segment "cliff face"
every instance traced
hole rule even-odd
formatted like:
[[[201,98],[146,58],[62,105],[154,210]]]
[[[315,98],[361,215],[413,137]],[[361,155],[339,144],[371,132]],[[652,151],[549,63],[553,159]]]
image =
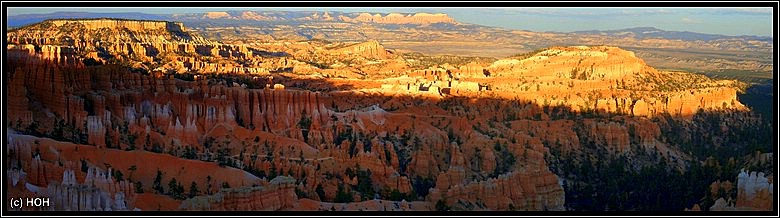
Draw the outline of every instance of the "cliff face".
[[[445,23],[458,24],[458,22],[446,14],[440,13],[433,14],[429,13],[415,13],[411,14],[391,13],[386,15],[365,13],[346,13],[336,12],[334,16],[329,12],[285,12],[277,13],[265,11],[255,12],[257,11],[232,11],[228,12],[220,11],[190,14],[173,14],[173,18],[193,20],[194,19],[207,19],[224,20],[247,21],[287,21],[285,22],[298,21],[331,22],[340,21],[351,23],[399,24],[411,24],[420,25],[440,23]]]
[[[348,55],[353,54],[368,58],[379,59],[384,59],[389,57],[390,55],[382,45],[378,42],[372,39],[371,41],[359,43],[347,46],[343,48],[336,49],[336,52]]]
[[[445,14],[433,14],[425,13],[407,14],[391,13],[385,16],[378,14],[372,15],[368,13],[360,13],[357,17],[351,18],[341,18],[345,21],[350,22],[368,22],[372,23],[393,24],[422,24],[445,23],[451,23],[456,24],[457,22],[452,18]]]
[[[246,48],[223,46],[186,31],[181,23],[161,21],[146,21],[103,19],[90,19],[86,20],[49,20],[6,33],[8,43],[19,44],[32,48],[32,51],[40,50],[45,59],[61,59],[70,55],[81,54],[97,62],[120,61],[130,60],[144,62],[154,62],[158,59],[165,58],[164,54],[176,53],[181,54],[200,54],[208,56],[244,57],[252,54]],[[198,63],[189,63],[194,66]]]
[[[7,33],[7,41],[14,43],[41,45],[45,44],[56,45],[69,45],[81,49],[91,49],[101,46],[98,42],[107,43],[140,43],[144,44],[177,42],[182,43],[209,43],[208,41],[195,34],[186,31],[182,23],[163,21],[125,20],[109,19],[72,19],[68,20],[49,20],[11,31]]]
[[[666,113],[677,116],[691,116],[699,110],[748,110],[736,99],[740,84],[736,81],[716,81],[701,75],[660,71],[648,66],[631,52],[616,47],[600,46],[574,46],[572,47],[555,47],[529,54],[520,60],[514,59],[501,59],[484,68],[474,63],[451,70],[453,76],[440,76],[437,80],[448,83],[441,88],[451,88],[450,94],[465,96],[475,96],[479,92],[454,86],[452,79],[458,77],[458,82],[477,81],[483,86],[490,87],[496,95],[506,98],[517,98],[532,101],[541,105],[564,105],[575,111],[602,114],[616,113],[652,117]]]
[[[111,113],[133,124],[143,123],[142,117],[155,126],[170,126],[171,132],[180,132],[188,128],[203,131],[213,127],[216,122],[243,120],[249,125],[275,130],[294,126],[299,119],[303,111],[315,117],[314,124],[318,125],[330,115],[318,102],[326,100],[321,95],[309,92],[262,90],[250,90],[222,87],[208,87],[202,82],[196,82],[185,85],[190,91],[183,92],[174,90],[180,83],[170,78],[159,78],[128,74],[125,69],[109,68],[87,68],[79,62],[72,64],[59,65],[56,59],[61,55],[45,55],[48,53],[21,56],[17,55],[28,51],[11,49],[9,53],[19,58],[12,60],[14,66],[24,67],[13,73],[13,83],[18,85],[20,90],[11,94],[21,102],[13,106],[14,120],[29,122],[28,112],[30,108],[22,94],[29,93],[46,108],[69,123],[76,123],[78,128],[85,122],[91,136],[100,137],[103,131],[99,126],[106,126],[110,131]],[[114,94],[77,96],[72,94],[92,90],[115,90]],[[146,90],[157,90],[163,94],[154,99],[141,99],[136,97],[147,96]],[[103,144],[104,139],[90,137],[90,144]],[[94,102],[94,108],[85,108],[85,101]],[[88,111],[98,116],[78,116]],[[174,117],[171,110],[178,111]],[[119,100],[128,98],[136,101]],[[29,92],[25,87],[33,87]],[[40,84],[34,87],[33,83]]]
[[[56,27],[67,25],[76,24],[82,25],[89,30],[99,30],[104,28],[113,29],[121,29],[125,28],[131,31],[158,30],[163,30],[177,32],[181,32],[185,31],[182,23],[178,22],[156,21],[132,20],[101,19],[100,19],[86,19],[82,20],[50,20],[50,22]]]
[[[194,149],[196,159],[222,161],[218,155],[226,149],[232,154],[240,157],[225,162],[239,168],[281,173],[298,177],[305,176],[309,182],[303,189],[310,193],[319,186],[323,186],[326,193],[321,200],[333,200],[338,184],[322,175],[328,173],[339,175],[353,185],[359,184],[357,176],[347,176],[343,172],[359,170],[371,172],[370,176],[376,188],[395,190],[407,194],[413,192],[413,184],[423,178],[435,179],[447,165],[442,151],[450,150],[446,134],[426,121],[415,121],[407,115],[389,113],[378,107],[355,109],[338,112],[331,107],[337,104],[331,95],[308,91],[286,90],[279,86],[263,89],[247,89],[235,86],[209,85],[207,80],[183,81],[157,74],[145,75],[131,73],[117,66],[86,67],[80,64],[58,65],[47,59],[21,52],[19,58],[8,61],[17,67],[9,84],[19,85],[8,89],[29,87],[26,99],[16,94],[16,98],[42,103],[16,106],[9,112],[9,120],[29,120],[28,114],[34,114],[30,122],[40,123],[35,131],[56,135],[59,128],[73,129],[72,135],[85,137],[82,143],[94,146],[88,150],[118,149],[116,154],[135,150],[158,150],[175,156],[184,155],[184,149]],[[518,209],[559,208],[562,194],[560,186],[548,170],[536,173],[519,175],[511,174],[495,181],[505,185],[491,191],[476,191],[491,184],[493,180],[459,188],[443,188],[444,196],[470,202],[478,202],[513,186],[515,179],[521,178],[525,187],[510,198]],[[266,198],[273,194],[259,191],[255,194],[225,194],[224,202],[212,207],[226,210],[248,208],[277,209],[288,207],[271,203],[259,205],[243,205],[246,199]],[[472,154],[474,148],[484,146],[488,139],[478,137],[464,142],[457,151]],[[203,174],[186,175],[175,173],[177,179],[183,181],[197,181],[200,187],[206,187]],[[464,173],[463,176],[484,175],[497,167],[493,160],[477,165],[482,174]],[[147,188],[154,176],[153,166],[137,165],[145,169],[142,179]],[[228,181],[232,185],[247,185],[253,182],[220,177],[211,174],[215,181]],[[532,165],[544,168],[541,158],[542,147],[537,147],[531,155],[535,158]],[[389,135],[398,138],[413,134],[415,139],[402,142],[385,137]],[[500,209],[508,206],[493,201],[485,209]],[[111,162],[120,169],[128,169],[128,163]],[[91,153],[79,151],[68,158],[78,158]],[[40,185],[50,184],[51,178],[35,180]],[[482,158],[492,160],[497,154],[486,152]],[[246,151],[257,157],[251,158],[239,155]],[[54,116],[44,116],[47,110]],[[515,155],[520,155],[519,151],[511,151]],[[168,173],[173,173],[172,169],[164,169]],[[452,185],[461,183],[453,179]],[[22,84],[39,84],[33,87]],[[291,187],[287,187],[285,193],[290,192]],[[62,117],[62,122],[53,117]],[[200,206],[187,207],[196,209]]]
[[[268,75],[272,72],[283,72],[291,70],[296,73],[306,74],[321,73],[322,70],[300,61],[314,58],[327,59],[328,64],[319,68],[328,66],[337,61],[359,63],[369,59],[375,60],[388,58],[392,56],[378,41],[370,41],[344,46],[338,49],[326,50],[315,49],[306,42],[305,53],[297,54],[297,58],[288,57],[294,52],[287,47],[287,42],[283,47],[285,51],[267,51],[245,44],[223,44],[207,40],[196,34],[185,31],[181,23],[158,21],[143,21],[100,19],[92,20],[51,20],[12,31],[6,34],[8,40],[14,47],[27,52],[40,50],[44,58],[58,62],[74,62],[75,58],[67,58],[77,54],[96,63],[123,62],[141,62],[131,65],[135,69],[175,73],[199,73]]]

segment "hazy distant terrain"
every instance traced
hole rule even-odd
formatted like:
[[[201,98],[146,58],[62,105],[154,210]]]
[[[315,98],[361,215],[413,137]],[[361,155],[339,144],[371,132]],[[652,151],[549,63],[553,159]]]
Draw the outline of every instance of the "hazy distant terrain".
[[[10,26],[17,26],[52,18],[65,18],[107,17],[182,21],[187,26],[207,38],[228,43],[277,40],[284,39],[298,40],[321,39],[332,41],[353,42],[375,39],[390,49],[395,49],[401,52],[419,52],[431,55],[454,55],[494,57],[498,58],[558,45],[607,45],[618,46],[633,51],[652,66],[660,68],[692,71],[719,78],[737,79],[748,82],[763,82],[772,78],[772,38],[755,36],[729,36],[676,31],[666,31],[650,27],[640,27],[620,30],[598,31],[582,31],[566,33],[522,31],[460,23],[453,19],[446,22],[413,22],[389,20],[385,22],[354,21],[361,13],[286,11],[231,11],[218,13],[197,13],[164,15],[136,13],[61,13],[9,16],[6,22]]]

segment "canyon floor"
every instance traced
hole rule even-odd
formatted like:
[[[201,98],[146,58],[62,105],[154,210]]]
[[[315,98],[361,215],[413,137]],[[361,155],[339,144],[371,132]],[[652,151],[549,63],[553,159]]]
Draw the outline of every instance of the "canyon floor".
[[[749,92],[745,81],[709,77],[679,70],[655,57],[650,65],[635,51],[617,46],[554,46],[505,57],[505,50],[486,48],[485,55],[448,56],[386,48],[386,44],[417,47],[399,42],[381,42],[372,39],[350,42],[281,39],[222,41],[200,35],[179,22],[101,18],[49,20],[7,31],[7,58],[3,68],[8,92],[5,155],[8,197],[49,197],[54,206],[22,210],[78,210],[82,211],[153,210],[409,211],[422,210],[490,211],[593,211],[773,210],[774,125],[737,96]],[[409,21],[451,22],[440,15],[422,14]],[[373,22],[394,22],[398,20],[371,18]],[[345,20],[369,19],[362,14]],[[473,51],[475,44],[457,44]]]

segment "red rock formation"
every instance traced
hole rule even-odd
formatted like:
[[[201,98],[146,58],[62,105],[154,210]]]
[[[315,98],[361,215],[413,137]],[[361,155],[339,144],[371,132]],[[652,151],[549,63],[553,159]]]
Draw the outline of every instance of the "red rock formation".
[[[347,55],[358,55],[365,58],[382,59],[387,58],[390,54],[386,50],[379,42],[375,40],[370,40],[372,41],[363,42],[337,49],[334,51]]]
[[[95,145],[101,147],[105,147],[106,135],[106,131],[102,121],[100,117],[94,116],[88,116],[87,119],[88,144]]]
[[[458,72],[460,76],[473,77],[483,77],[485,76],[484,71],[485,69],[480,65],[476,63],[472,62],[472,63],[467,64],[460,67]]]
[[[157,30],[178,31],[184,31],[183,25],[178,22],[152,21],[134,20],[122,20],[102,18],[98,19],[88,19],[66,20],[51,20],[50,23],[56,26],[61,26],[76,23],[82,25],[89,30],[99,30],[103,28],[126,28],[131,31]]]
[[[84,211],[105,210],[127,210],[132,207],[135,197],[135,193],[130,183],[126,181],[113,181],[114,176],[90,165],[86,174],[72,170],[76,165],[72,159],[64,159],[60,157],[52,157],[58,155],[48,152],[53,150],[49,145],[50,140],[41,142],[37,139],[33,143],[31,137],[18,137],[14,134],[9,134],[9,149],[20,155],[12,158],[15,162],[22,162],[21,170],[29,173],[24,177],[18,177],[14,180],[20,185],[12,184],[9,188],[21,189],[32,193],[36,196],[49,198],[52,206],[48,210],[80,210]],[[36,154],[34,158],[30,158],[33,144],[36,144],[35,150]],[[50,163],[55,161],[59,163]]]
[[[495,80],[485,83],[500,90],[518,90],[511,92],[496,92],[506,98],[517,98],[531,100],[540,105],[562,105],[570,107],[575,111],[591,111],[595,113],[617,113],[651,117],[666,113],[678,116],[691,116],[700,109],[719,110],[726,109],[747,110],[736,98],[738,82],[732,81],[714,81],[702,75],[659,71],[648,66],[631,52],[616,47],[598,46],[594,47],[576,46],[574,47],[555,47],[542,51],[522,60],[504,59],[495,62],[486,69]],[[467,80],[475,80],[485,75],[478,75]],[[519,77],[520,82],[519,91],[516,81]]]
[[[563,210],[564,196],[563,190],[558,183],[558,178],[548,170],[543,176],[538,174],[534,175],[518,172],[493,178],[475,183],[461,185],[457,185],[445,190],[435,189],[429,194],[430,198],[429,201],[434,202],[440,199],[445,201],[447,205],[456,205],[462,209],[473,210],[485,209],[500,210],[507,210],[511,207],[518,209],[537,210]]]
[[[744,171],[738,175],[737,186],[737,196],[736,207],[739,208],[751,210],[772,210],[773,206],[773,179],[771,175],[767,177],[762,173],[751,172],[749,174]]]
[[[12,126],[15,126],[20,129],[29,126],[33,119],[32,111],[29,110],[29,100],[27,97],[28,92],[25,83],[25,73],[20,70],[14,70],[12,75],[9,75],[10,79],[8,82],[10,87],[16,87],[13,89],[8,89],[7,102],[13,102],[13,104],[7,104],[8,118]],[[13,52],[18,52],[18,50],[8,50],[9,56],[14,56]]]
[[[270,181],[269,186],[247,187],[243,188],[225,189],[220,190],[217,194],[208,196],[200,196],[183,201],[179,208],[181,210],[194,210],[198,211],[202,210],[219,211],[260,211],[279,210],[293,207],[297,201],[297,197],[294,191],[294,179],[287,177],[278,177]]]
[[[594,143],[607,146],[608,148],[613,149],[618,152],[622,152],[627,150],[630,144],[629,141],[629,135],[626,127],[620,124],[612,122],[609,123],[593,122],[587,120],[583,122],[585,124],[584,128],[590,130],[590,134],[589,138],[595,141]]]

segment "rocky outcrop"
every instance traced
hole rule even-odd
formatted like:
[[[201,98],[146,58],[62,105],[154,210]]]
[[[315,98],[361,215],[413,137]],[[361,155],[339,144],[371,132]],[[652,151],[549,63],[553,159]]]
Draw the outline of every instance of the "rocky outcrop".
[[[7,33],[7,38],[9,42],[21,44],[52,45],[69,45],[79,48],[92,48],[99,46],[99,42],[106,43],[148,43],[178,41],[193,43],[203,43],[208,41],[186,31],[182,23],[162,21],[136,20],[111,19],[107,18],[99,18],[97,19],[63,19],[47,20],[40,23],[24,27]],[[123,31],[128,31],[136,34],[129,34]],[[115,33],[110,35],[101,33]],[[149,34],[158,35],[153,36]]]
[[[205,210],[214,211],[263,211],[280,210],[293,207],[297,201],[297,197],[294,191],[294,179],[288,177],[280,176],[270,181],[270,185],[265,186],[224,189],[213,195],[205,196],[200,196],[183,201],[179,208],[181,210],[190,210],[201,211]]]
[[[472,62],[470,63],[459,67],[458,78],[462,76],[469,77],[481,77],[485,76],[486,70],[484,67],[479,64]]]
[[[498,60],[486,69],[490,76],[515,80],[520,79],[520,83],[510,83],[499,80],[487,84],[495,90],[519,90],[512,94],[501,94],[529,100],[541,105],[565,105],[575,111],[605,114],[613,113],[652,117],[667,113],[672,115],[689,117],[700,110],[746,110],[747,108],[738,101],[736,95],[739,85],[737,81],[714,81],[702,75],[660,71],[648,66],[631,52],[616,47],[600,46],[589,47],[585,46],[555,47],[537,52],[521,60],[511,59]],[[472,79],[486,77],[478,75]],[[474,71],[465,67],[466,72]],[[462,76],[470,76],[473,72]]]
[[[133,59],[144,62],[153,62],[160,54],[175,53],[185,53],[194,54],[203,53],[213,55],[202,50],[215,50],[215,56],[223,55],[244,57],[248,52],[247,48],[234,50],[216,49],[221,45],[206,40],[199,36],[186,31],[181,23],[161,21],[126,20],[100,18],[102,19],[93,19],[49,20],[12,31],[7,33],[7,39],[10,43],[19,44],[31,44],[40,50],[45,59],[56,59],[76,53],[87,53],[93,59],[100,61],[108,61],[104,59],[113,59],[122,60]]]
[[[45,55],[41,53],[36,53],[29,55],[24,49],[18,50],[12,48],[9,52],[9,61],[14,63],[8,65],[14,67],[13,74],[14,84],[21,85],[17,87],[23,90],[30,95],[34,97],[52,112],[70,122],[76,114],[68,113],[68,109],[80,102],[71,102],[66,93],[71,92],[73,88],[80,86],[87,86],[90,84],[81,84],[77,86],[68,86],[64,83],[70,83],[78,81],[83,81],[84,76],[77,72],[83,70],[84,66],[78,62],[72,63],[62,62],[57,59],[61,55]],[[22,107],[15,106],[11,108],[19,111],[19,117],[14,117],[10,120],[26,120],[27,113],[25,111],[30,109],[28,104],[26,109],[24,103],[20,102]],[[17,115],[15,110],[11,115]]]
[[[84,184],[80,184],[76,181],[73,170],[66,170],[64,173],[62,183],[50,183],[44,192],[43,191],[38,195],[48,197],[52,200],[52,206],[50,210],[58,211],[62,210],[69,211],[114,211],[129,210],[127,202],[134,202],[135,193],[127,181],[116,182],[112,181],[112,175],[103,173],[94,168],[90,168]]]
[[[630,143],[630,137],[627,129],[630,128],[621,124],[612,122],[608,123],[598,122],[592,122],[592,120],[586,120],[584,123],[584,129],[589,130],[590,135],[586,138],[593,141],[588,142],[596,144],[603,145],[612,151],[619,152],[623,152],[627,150]]]
[[[766,176],[761,172],[751,172],[743,170],[738,174],[736,187],[729,181],[717,181],[712,183],[709,188],[710,195],[705,198],[716,199],[712,206],[707,210],[712,211],[771,211],[773,208],[773,175]],[[731,193],[733,189],[736,189],[736,200],[730,197],[724,199],[725,196],[719,196],[720,191],[724,191],[724,193]],[[689,210],[697,211],[701,210],[700,205],[696,204]]]
[[[88,144],[104,147],[106,140],[106,131],[105,126],[102,122],[101,118],[94,116],[88,116],[87,119]]]
[[[27,67],[15,74],[13,82],[18,83],[20,90],[24,91],[25,84],[38,83],[29,93],[46,108],[58,116],[65,118],[66,123],[85,124],[75,126],[87,132],[89,144],[104,146],[106,141],[105,134],[111,135],[120,123],[112,123],[110,114],[114,114],[130,124],[140,125],[142,118],[146,117],[151,125],[161,127],[171,136],[189,144],[197,144],[201,135],[220,123],[235,124],[240,120],[242,127],[255,128],[281,133],[296,126],[304,116],[312,120],[312,130],[316,130],[330,119],[332,112],[324,107],[327,97],[320,93],[271,89],[249,90],[238,87],[231,88],[220,86],[207,88],[203,82],[182,83],[170,78],[156,78],[137,75],[119,76],[116,71],[108,75],[98,72],[79,74],[74,73],[84,65],[64,66],[54,66],[49,62],[35,63],[41,59],[31,58],[14,60]],[[100,88],[108,91],[115,87],[118,93],[102,96],[77,96],[69,93],[79,92],[92,89],[88,86],[91,82],[75,85],[75,81],[93,81]],[[31,122],[29,108],[21,104],[13,107],[11,120],[20,120],[23,124]],[[146,90],[158,90],[158,95],[152,99],[140,100]],[[90,97],[91,108],[87,108],[84,97]],[[88,110],[104,116],[86,116]],[[304,138],[288,132],[282,134],[301,139]],[[185,88],[190,91],[177,91]],[[315,136],[319,138],[333,138],[329,137]],[[27,99],[15,94],[18,98]],[[104,111],[108,108],[108,114]]]
[[[203,18],[214,19],[229,17],[231,15],[226,12],[206,12],[203,17]]]
[[[82,62],[72,57],[74,53],[87,54],[82,58],[91,63],[103,63],[119,61],[130,61],[134,63],[132,68],[139,68],[145,71],[156,71],[176,73],[191,73],[244,74],[267,75],[275,71],[287,71],[292,69],[294,73],[304,74],[321,73],[323,70],[300,61],[288,58],[286,52],[271,52],[258,49],[246,44],[233,45],[209,41],[198,35],[184,30],[181,23],[158,21],[143,21],[107,19],[85,20],[51,20],[7,32],[7,40],[24,48],[25,52],[40,50],[43,57],[56,62]],[[375,40],[351,45],[347,45],[335,50],[322,50],[316,56],[328,56],[332,59],[351,59],[357,57],[364,59],[383,59],[392,55]],[[309,59],[305,55],[301,55],[296,59]]]
[[[737,195],[736,208],[748,208],[752,210],[772,210],[773,205],[773,179],[771,175],[767,177],[763,173],[749,172],[743,171],[738,175],[737,182]]]
[[[547,169],[542,158],[542,153],[533,150],[534,148],[522,151],[523,167],[519,170],[481,181],[472,181],[467,176],[467,159],[459,150],[457,144],[451,144],[451,164],[448,170],[439,174],[434,187],[428,197],[430,202],[443,201],[446,205],[463,210],[563,210],[564,198],[564,191],[560,184],[559,178]],[[483,171],[492,171],[496,166],[483,167]],[[487,161],[494,157],[488,157]]]
[[[352,54],[361,56],[367,58],[382,59],[386,58],[390,55],[382,45],[378,42],[372,39],[371,41],[359,43],[341,48],[335,50],[335,51],[346,55],[350,55]]]
[[[135,199],[135,193],[133,192],[129,183],[125,181],[117,182],[112,181],[111,175],[102,173],[99,169],[93,168],[89,168],[89,172],[87,179],[84,183],[79,183],[73,170],[68,169],[63,172],[61,182],[54,181],[44,186],[39,186],[29,183],[24,184],[25,189],[30,192],[36,197],[40,197],[49,199],[49,207],[41,208],[37,208],[51,211],[119,211],[132,209],[131,206]],[[36,208],[27,208],[27,210],[32,209]]]
[[[497,178],[493,178],[475,183],[454,186],[449,189],[440,191],[436,188],[431,194],[431,201],[435,202],[440,199],[445,201],[449,205],[455,205],[454,207],[467,210],[479,210],[483,209],[498,210],[507,210],[511,209],[528,210],[564,210],[563,206],[564,202],[564,192],[560,185],[556,176],[548,171],[545,176],[527,174],[519,172],[506,175],[502,175]]]
[[[8,89],[8,94],[7,96],[8,102],[15,102],[12,104],[8,104],[9,118],[10,124],[13,126],[19,126],[16,128],[20,128],[23,126],[29,126],[33,120],[33,116],[32,111],[29,110],[29,100],[27,97],[28,92],[25,83],[25,73],[14,73],[8,77],[9,81],[8,82],[9,86],[17,88],[13,89]],[[30,48],[23,50],[8,50],[8,56],[16,56],[20,54],[14,54],[22,51],[27,52],[34,52],[34,49]]]

